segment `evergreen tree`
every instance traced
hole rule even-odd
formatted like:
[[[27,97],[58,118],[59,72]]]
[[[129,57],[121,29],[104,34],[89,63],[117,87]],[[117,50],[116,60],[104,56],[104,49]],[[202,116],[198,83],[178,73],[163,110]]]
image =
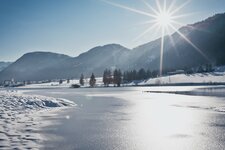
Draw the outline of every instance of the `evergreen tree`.
[[[61,78],[59,81],[59,84],[62,84],[63,82],[63,80]]]
[[[113,83],[119,87],[120,87],[122,80],[122,74],[120,68],[119,70],[115,69],[113,75],[114,79],[113,77]]]
[[[128,72],[127,71],[123,73],[123,81],[124,83],[128,82]]]
[[[198,67],[197,73],[203,73],[204,71],[204,69],[202,65]]]
[[[207,72],[212,72],[213,70],[212,64],[207,64],[206,69]]]
[[[112,79],[111,78],[111,71],[107,69],[106,69],[103,74],[103,82],[105,86],[109,86],[109,84],[110,84]]]
[[[107,85],[107,70],[108,69],[104,70],[103,75],[103,82],[106,87]]]
[[[70,83],[70,79],[67,79],[67,83]]]
[[[120,87],[122,80],[122,73],[120,69],[118,70],[117,79],[117,86]]]
[[[84,76],[85,75],[81,74],[80,79],[79,81],[80,85],[84,86]]]
[[[116,68],[113,73],[113,83],[114,85],[117,84],[117,75],[118,73]]]
[[[126,77],[127,82],[131,82],[132,78],[131,76],[131,72],[129,71],[128,72],[127,70]]]
[[[130,71],[125,71],[123,74],[123,81],[124,83],[131,82],[135,80],[145,80],[153,77],[157,77],[158,73],[158,71],[155,71],[151,72],[150,70],[146,70],[143,68],[139,69],[141,70],[136,71],[135,69]],[[115,70],[114,72],[114,76],[116,74],[118,74],[118,70]]]
[[[113,83],[113,81],[112,74],[110,70],[108,70],[107,76],[108,74],[107,79],[107,83],[109,84]]]
[[[134,69],[131,73],[131,81],[136,80],[137,80],[137,71],[135,70]]]
[[[89,83],[91,87],[94,87],[96,83],[96,80],[94,74],[92,72],[92,75],[91,75]]]
[[[152,72],[149,70],[147,70],[146,75],[146,79],[151,78],[152,78]]]
[[[155,78],[159,76],[159,71],[155,70],[152,72],[152,77]]]
[[[146,78],[146,73],[144,69],[143,68],[139,70],[138,73],[138,78],[136,79],[141,80],[142,80]]]

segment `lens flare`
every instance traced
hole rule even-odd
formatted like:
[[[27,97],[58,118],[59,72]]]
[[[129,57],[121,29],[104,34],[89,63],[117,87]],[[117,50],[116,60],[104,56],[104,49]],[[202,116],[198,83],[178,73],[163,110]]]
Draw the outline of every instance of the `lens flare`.
[[[159,24],[163,27],[168,27],[172,22],[172,18],[170,14],[166,12],[160,12],[162,13],[158,14],[157,19],[156,19]]]
[[[179,11],[187,5],[191,0],[188,0],[183,3],[179,6],[175,7],[175,0],[171,1],[170,5],[168,7],[167,5],[167,1],[165,0],[164,1],[162,5],[159,1],[160,0],[156,0],[156,9],[151,6],[146,0],[140,0],[145,6],[149,8],[152,13],[151,13],[133,8],[116,3],[113,2],[108,0],[101,0],[111,5],[142,15],[152,18],[143,24],[149,23],[147,24],[152,25],[146,30],[135,38],[136,41],[148,33],[152,31],[159,32],[159,26],[161,30],[161,38],[160,57],[160,61],[159,76],[162,76],[163,68],[163,61],[164,43],[164,39],[165,35],[170,34],[168,29],[171,29],[179,34],[181,38],[182,38],[189,44],[198,52],[205,58],[208,60],[207,56],[203,53],[201,49],[199,48],[193,43],[183,34],[175,27],[175,25],[179,25],[179,26],[183,25],[183,24],[177,21],[176,20],[176,19],[183,18],[191,14],[182,14],[176,15]],[[172,40],[172,36],[168,36],[171,38]]]

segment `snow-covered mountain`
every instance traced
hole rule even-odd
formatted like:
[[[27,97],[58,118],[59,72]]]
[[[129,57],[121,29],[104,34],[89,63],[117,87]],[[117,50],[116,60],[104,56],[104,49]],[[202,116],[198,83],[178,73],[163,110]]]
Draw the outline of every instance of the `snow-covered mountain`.
[[[36,52],[28,53],[24,55],[11,65],[0,73],[0,81],[13,79],[18,81],[31,80],[42,80],[66,78],[70,78],[79,77],[82,72],[86,75],[90,75],[93,72],[100,76],[105,68],[111,68],[120,67],[119,64],[123,64],[123,60],[128,56],[130,50],[124,47],[117,44],[108,44],[110,45],[100,46],[96,47],[82,54],[77,57],[72,57],[60,54],[53,53],[47,52]]]
[[[176,32],[170,36],[165,36],[164,57],[164,69],[182,69],[196,66],[204,64],[224,65],[225,63],[225,18],[225,13],[223,14],[218,14],[211,17],[203,21],[190,25],[185,26],[180,28],[179,31],[181,33],[190,41],[188,42],[180,35]],[[131,58],[133,59],[132,63],[129,63],[130,67],[137,69],[142,67],[152,69],[150,70],[159,69],[160,55],[160,44],[161,38],[149,43],[137,47],[133,49]],[[189,42],[192,42],[192,46]]]
[[[124,60],[128,58],[130,51],[130,50],[120,45],[116,44],[108,44],[110,45],[100,46],[96,47],[92,49],[87,52],[82,54],[75,58],[73,59],[80,65],[75,66],[74,70],[78,70],[78,74],[80,77],[80,73],[84,73],[90,75],[93,71],[95,74],[102,75],[103,72],[105,68],[119,68],[121,64],[124,64]]]
[[[8,67],[11,63],[12,62],[0,62],[0,71],[1,71]]]
[[[185,26],[179,29],[179,33],[180,32],[187,37],[186,38],[195,46],[193,46],[189,43],[177,33],[172,34],[172,39],[174,39],[174,45],[168,49],[164,56],[164,66],[167,68],[171,68],[182,69],[186,68],[200,65],[205,64],[224,65],[225,61],[225,24],[225,13],[223,14],[218,14],[203,21],[190,25]]]
[[[13,78],[16,80],[43,80],[61,78],[68,78],[79,77],[82,72],[88,78],[93,71],[97,76],[101,76],[105,68],[119,68],[123,70],[127,70],[144,68],[146,69],[155,70],[159,68],[160,56],[160,46],[161,38],[156,40],[139,46],[131,50],[117,44],[111,44],[103,46],[99,46],[79,55],[78,57],[72,57],[60,54],[45,52],[35,52],[26,54],[1,72],[0,73],[0,81]],[[179,28],[179,32],[183,34],[190,41],[188,42],[177,32],[176,32],[170,36],[165,36],[164,64],[163,65],[164,69],[181,69],[199,66],[199,65],[206,64],[225,65],[225,13],[215,15],[203,21],[190,25]],[[190,44],[192,42],[192,47]]]
[[[61,73],[63,70],[63,65],[67,62],[73,58],[70,57],[65,55],[47,52],[35,52],[31,53],[28,53],[24,55],[15,62],[13,63],[8,67],[2,71],[0,73],[0,80],[9,80],[13,78],[13,79],[21,81],[26,80],[40,80],[52,78],[59,78],[61,77]]]

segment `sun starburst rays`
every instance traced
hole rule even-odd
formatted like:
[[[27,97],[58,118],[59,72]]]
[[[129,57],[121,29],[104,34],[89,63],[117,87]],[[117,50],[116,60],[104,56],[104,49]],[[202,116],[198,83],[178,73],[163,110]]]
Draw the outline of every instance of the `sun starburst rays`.
[[[171,29],[179,34],[180,36],[206,59],[208,60],[207,56],[203,53],[201,49],[199,48],[175,27],[177,26],[183,26],[185,25],[181,23],[176,20],[182,18],[189,16],[193,14],[183,14],[175,15],[188,4],[189,4],[191,0],[188,0],[180,5],[176,7],[175,4],[175,0],[172,1],[168,7],[168,5],[166,0],[163,1],[163,3],[160,3],[160,0],[156,0],[156,9],[151,6],[146,0],[138,0],[141,2],[153,13],[149,13],[145,11],[140,10],[112,2],[108,0],[102,0],[105,2],[112,5],[132,12],[150,17],[151,20],[149,20],[141,24],[147,24],[151,27],[149,27],[143,32],[135,38],[135,41],[138,40],[147,34],[152,31],[158,32],[160,28],[161,30],[161,38],[160,57],[160,61],[159,76],[162,76],[163,68],[163,63],[164,43],[165,38],[164,40],[165,35],[169,34]],[[172,38],[172,36],[168,36],[170,37],[174,43],[172,44],[175,45],[175,42]]]
[[[118,7],[132,12],[137,13],[141,15],[149,16],[150,17],[154,17],[152,18],[156,17],[156,16],[150,13],[140,10],[126,6],[125,6],[121,4],[115,3],[108,0],[101,0],[107,3],[116,7]]]
[[[204,54],[200,48],[199,48],[192,42],[183,34],[178,30],[172,26],[170,24],[170,27],[174,29],[184,40],[188,43],[196,50],[208,61],[210,61],[210,59]]]
[[[133,40],[136,41],[143,37],[145,35],[149,32],[153,30],[151,29],[156,29],[157,32],[159,29],[158,27],[157,29],[158,24],[155,24],[151,26],[139,35]]]

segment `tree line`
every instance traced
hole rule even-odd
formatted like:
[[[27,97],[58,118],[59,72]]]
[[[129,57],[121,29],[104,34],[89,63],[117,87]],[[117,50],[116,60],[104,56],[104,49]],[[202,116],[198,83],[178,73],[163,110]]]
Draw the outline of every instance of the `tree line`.
[[[122,73],[123,72],[119,69],[116,69],[112,71],[109,69],[105,69],[103,73],[103,80],[104,86],[108,87],[110,84],[114,84],[114,86],[116,86],[120,87],[122,83],[128,83],[134,81],[142,80],[146,80],[150,78],[155,78],[159,76],[159,71],[157,70],[152,71],[148,69],[149,70],[145,70],[144,68],[142,68],[138,70],[133,69],[135,70],[126,71]],[[193,68],[186,68],[183,70],[183,73],[188,74],[197,73],[212,72],[213,70],[213,69],[212,65],[208,64],[206,65],[201,65],[197,67]],[[94,73],[92,73],[89,82],[90,87],[94,87],[96,85],[96,81]],[[164,75],[168,75],[171,73],[173,73],[174,69],[164,69],[163,74]],[[80,85],[84,86],[84,76],[85,75],[81,74],[80,81]],[[174,73],[176,73],[175,71]]]
[[[110,69],[105,69],[103,73],[103,80],[104,86],[109,86],[109,84],[114,84],[114,86],[116,86],[120,87],[120,86],[122,82],[122,73],[120,69],[115,69],[113,72],[113,74]]]
[[[103,73],[103,78],[102,80],[104,84],[104,86],[108,87],[110,84],[114,84],[114,86],[120,87],[122,83],[127,83],[136,80],[145,80],[149,78],[157,77],[158,75],[158,71],[155,71],[151,72],[150,70],[146,70],[142,68],[143,69],[138,70],[126,71],[123,73],[122,72],[120,69],[116,69],[112,71],[109,69],[105,69]],[[89,83],[90,87],[94,87],[96,84],[96,79],[94,74],[93,72],[90,78]],[[85,75],[81,74],[79,82],[81,86],[84,86],[84,76]]]
[[[137,70],[125,71],[123,74],[123,82],[125,83],[130,82],[136,80],[145,80],[150,78],[154,78],[158,76],[158,71],[154,71],[146,70],[142,68],[142,69]]]

